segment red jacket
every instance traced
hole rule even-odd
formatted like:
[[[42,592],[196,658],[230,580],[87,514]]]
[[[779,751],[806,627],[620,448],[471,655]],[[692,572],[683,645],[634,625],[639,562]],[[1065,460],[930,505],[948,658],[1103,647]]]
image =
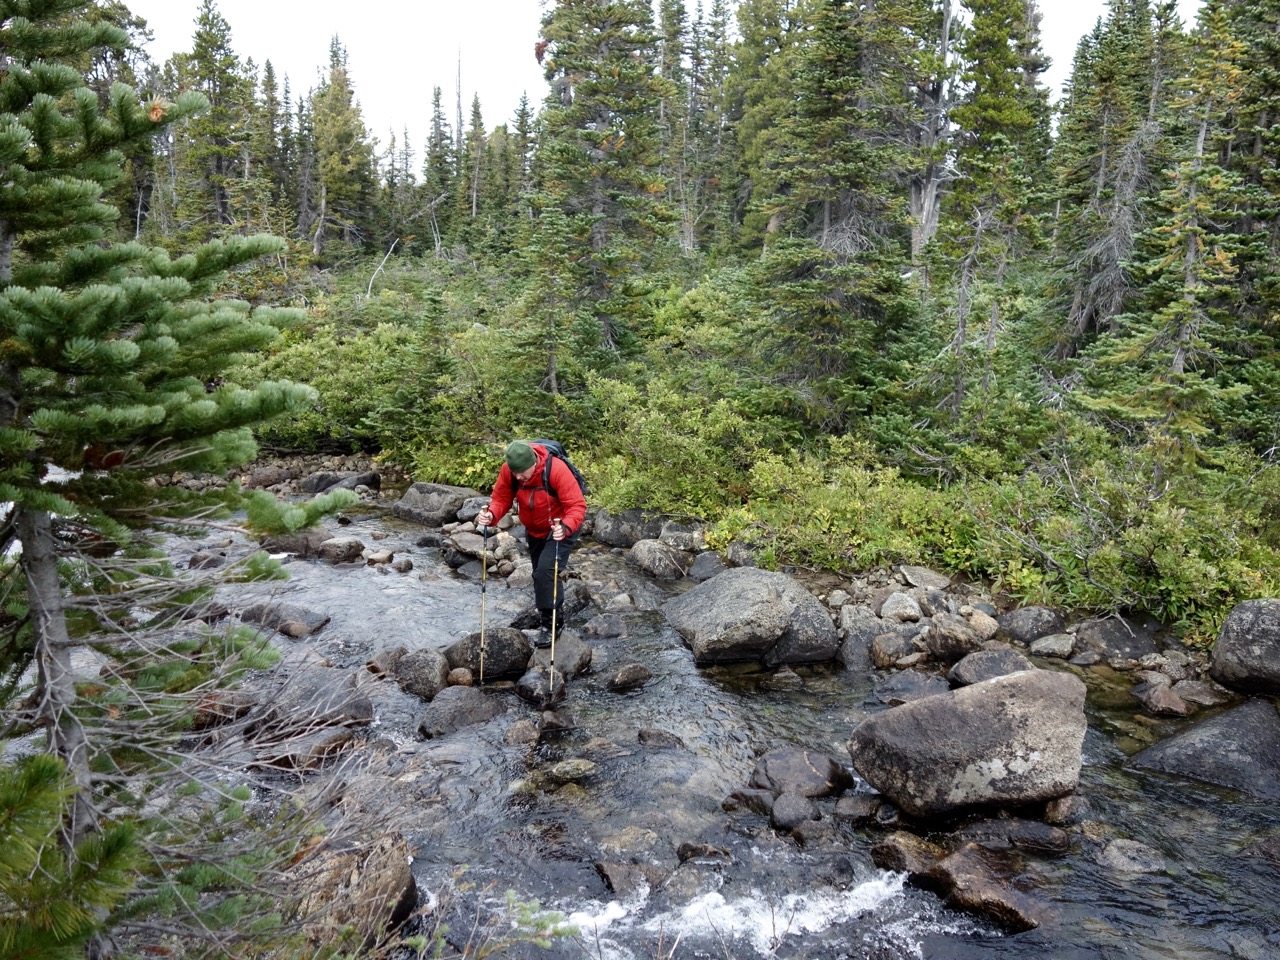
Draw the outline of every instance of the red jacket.
[[[541,444],[530,444],[537,458],[534,472],[528,481],[517,484],[505,462],[501,467],[490,498],[489,508],[495,524],[509,511],[514,497],[518,505],[519,518],[530,536],[540,539],[549,538],[551,531],[551,521],[556,518],[561,519],[567,537],[577,532],[583,524],[586,514],[586,502],[575,476],[566,464],[558,458],[551,456],[550,490],[545,489],[543,484],[547,459],[550,455]]]

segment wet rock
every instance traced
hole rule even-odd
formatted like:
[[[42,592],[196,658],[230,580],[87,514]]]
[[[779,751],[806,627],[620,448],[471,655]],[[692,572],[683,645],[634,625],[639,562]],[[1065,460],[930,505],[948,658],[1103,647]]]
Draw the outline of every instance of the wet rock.
[[[504,736],[504,742],[513,745],[530,745],[538,742],[540,734],[537,724],[529,719],[523,718],[513,723],[507,730]]]
[[[1071,845],[1070,835],[1058,827],[1032,820],[1010,818],[1006,819],[991,819],[969,824],[957,831],[957,836],[967,842],[973,842],[991,850],[1019,849],[1047,856],[1061,856],[1069,852]]]
[[[1131,692],[1147,712],[1160,716],[1187,717],[1196,709],[1174,692],[1168,678],[1161,674],[1154,674],[1151,678],[1134,686]]]
[[[598,765],[592,761],[584,758],[571,758],[554,763],[538,772],[536,779],[542,786],[554,788],[570,783],[576,783],[589,778],[599,771]]]
[[[954,663],[971,653],[982,649],[983,640],[964,617],[955,614],[942,613],[933,618],[924,636],[924,640],[929,653],[935,659],[942,663]]]
[[[837,802],[833,814],[835,819],[849,823],[855,826],[864,826],[874,821],[876,813],[880,805],[880,801],[878,797],[866,794],[852,794],[841,797]]]
[[[414,569],[414,564],[412,559],[408,557],[397,557],[391,563],[391,568],[398,573],[406,573]]]
[[[699,585],[663,605],[663,613],[684,638],[699,665],[738,661],[761,660],[768,666],[790,663],[822,662],[834,659],[838,644],[835,626],[822,604],[790,576],[751,568],[735,568]]]
[[[605,860],[594,863],[595,870],[608,888],[619,900],[627,900],[645,895],[656,886],[654,875],[656,869],[651,865]]]
[[[1236,690],[1255,693],[1280,693],[1280,599],[1257,599],[1236,604],[1225,620],[1213,652],[1211,675],[1217,682]]]
[[[621,667],[608,681],[609,688],[615,692],[626,692],[639,689],[653,679],[653,673],[642,664],[634,663]]]
[[[429,702],[449,685],[450,666],[445,656],[436,650],[423,649],[408,653],[399,658],[392,673],[400,688]]]
[[[1037,669],[1000,677],[898,706],[865,719],[854,732],[848,747],[856,770],[872,785],[908,813],[917,816],[939,815],[988,804],[1041,802],[1074,791],[1079,779],[1085,730],[1084,683],[1068,674]]]
[[[396,666],[400,659],[409,652],[407,646],[399,645],[393,648],[389,648],[378,651],[366,664],[366,669],[371,673],[377,676],[392,676]]]
[[[888,706],[897,706],[948,692],[951,688],[947,681],[941,677],[910,669],[906,669],[877,680],[874,690],[874,695],[878,701]]]
[[[803,678],[788,667],[784,666],[768,674],[761,680],[760,690],[779,692],[802,690],[804,686]]]
[[[1011,933],[1038,928],[1043,907],[1031,898],[1008,885],[993,868],[991,855],[975,844],[967,844],[938,862],[928,873],[929,884],[943,893],[949,906],[991,919]]]
[[[1208,707],[1217,706],[1230,702],[1233,698],[1230,692],[1215,683],[1201,680],[1182,680],[1175,683],[1172,688],[1173,692],[1186,702]]]
[[[467,667],[450,669],[447,676],[447,681],[448,685],[472,686],[475,682],[475,678],[472,673]]]
[[[964,657],[952,667],[947,676],[951,683],[958,686],[964,686],[1005,675],[1034,668],[1033,664],[1022,654],[1010,648],[1001,648],[976,651]]]
[[[1096,859],[1099,864],[1119,872],[1148,874],[1164,872],[1168,867],[1162,854],[1150,847],[1137,841],[1126,839],[1116,839],[1107,844],[1098,854]]]
[[[774,800],[775,794],[771,789],[745,788],[731,792],[721,803],[722,809],[728,812],[744,810],[766,816],[770,813]]]
[[[309,475],[300,482],[299,488],[303,493],[318,494],[338,489],[354,490],[358,487],[365,487],[371,490],[379,490],[381,486],[381,475],[374,471],[352,471],[336,472],[322,471]]]
[[[793,793],[805,797],[823,797],[838,793],[852,784],[851,772],[834,758],[818,752],[797,748],[785,747],[768,752],[758,760],[749,782],[752,787],[771,790],[775,795]]]
[[[1154,635],[1160,625],[1150,619],[1118,617],[1091,620],[1080,624],[1076,632],[1076,649],[1082,651],[1093,650],[1100,653],[1110,662],[1137,660],[1148,654],[1159,652]]]
[[[319,558],[327,562],[335,564],[345,563],[363,560],[364,556],[365,546],[362,541],[354,537],[335,537],[321,543],[318,552]]]
[[[1132,756],[1125,766],[1165,773],[1231,788],[1264,800],[1280,800],[1280,716],[1272,703],[1263,699],[1257,699],[1201,722]]]
[[[593,658],[593,651],[580,637],[576,631],[566,629],[560,631],[554,646],[554,667],[557,674],[561,674],[566,678],[580,677],[590,670]],[[552,667],[552,648],[533,649],[532,658],[529,663],[529,667],[550,671]]]
[[[895,831],[872,846],[870,853],[873,862],[879,869],[908,874],[914,876],[926,874],[940,860],[947,854],[943,847],[904,831]]]
[[[418,724],[418,735],[423,739],[437,739],[466,726],[485,722],[505,712],[507,706],[500,697],[487,695],[482,689],[474,687],[452,686],[444,689],[428,704]]]
[[[770,811],[770,822],[775,829],[785,832],[793,830],[806,821],[816,819],[818,815],[817,809],[811,800],[801,793],[786,791],[776,797]]]
[[[652,728],[641,728],[637,734],[637,739],[640,744],[653,748],[669,749],[674,748],[685,748],[685,743],[680,737],[672,733]]]
[[[321,544],[332,538],[332,533],[323,529],[316,529],[291,533],[270,535],[262,537],[259,542],[263,550],[271,554],[291,554],[306,558],[318,555]]]
[[[553,673],[537,668],[531,668],[516,681],[516,692],[519,697],[539,709],[545,709],[563,700],[565,693],[565,676],[560,670]]]
[[[618,613],[603,613],[594,617],[585,624],[582,629],[583,635],[589,638],[604,639],[611,639],[625,636],[627,632],[626,623]]]
[[[480,631],[471,633],[447,647],[444,652],[449,668],[467,668],[477,677],[483,676],[485,681],[520,678],[527,668],[532,651],[532,647],[524,633],[515,628],[494,628],[486,631],[482,642]],[[484,658],[482,671],[481,656],[483,651]]]
[[[701,582],[711,579],[728,569],[716,551],[705,551],[695,556],[691,565],[688,570],[688,577],[696,582]]]
[[[1050,825],[1059,826],[1068,826],[1081,823],[1090,814],[1090,808],[1087,800],[1075,793],[1049,801],[1045,806],[1044,821]]]
[[[1013,641],[1025,646],[1042,637],[1061,632],[1065,629],[1065,620],[1058,611],[1043,606],[1028,606],[1006,612],[997,618],[1001,631]]]
[[[240,611],[239,617],[246,622],[254,623],[294,638],[300,638],[314,634],[331,621],[330,615],[303,606],[275,601],[265,601],[251,604]]]

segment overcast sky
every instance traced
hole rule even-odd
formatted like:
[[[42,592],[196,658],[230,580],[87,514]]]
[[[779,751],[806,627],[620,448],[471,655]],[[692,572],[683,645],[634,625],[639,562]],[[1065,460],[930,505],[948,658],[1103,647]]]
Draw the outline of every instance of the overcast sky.
[[[279,79],[288,75],[295,100],[318,83],[321,67],[327,65],[330,40],[336,35],[347,51],[349,69],[367,126],[385,148],[392,131],[399,140],[405,128],[420,159],[431,108],[432,87],[441,86],[448,114],[453,120],[459,61],[464,117],[469,121],[472,96],[479,94],[487,130],[512,118],[521,93],[526,91],[535,110],[542,100],[545,82],[533,55],[545,0],[253,0],[218,0],[217,8],[230,25],[233,49],[243,59],[252,58],[259,68],[270,59]],[[1043,47],[1054,63],[1045,79],[1056,96],[1066,78],[1079,37],[1090,30],[1105,8],[1105,0],[1041,0]],[[149,53],[160,64],[175,51],[189,49],[200,0],[125,0],[128,7],[148,21],[155,38]],[[1178,0],[1185,21],[1191,22],[1201,0]],[[694,10],[695,0],[687,0],[687,9]]]

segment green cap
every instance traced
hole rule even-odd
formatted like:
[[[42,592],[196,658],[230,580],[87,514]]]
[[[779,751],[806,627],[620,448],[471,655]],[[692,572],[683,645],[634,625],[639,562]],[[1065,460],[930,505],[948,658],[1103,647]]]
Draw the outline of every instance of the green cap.
[[[528,443],[521,441],[514,441],[506,447],[505,458],[507,464],[512,473],[518,473],[528,469],[536,463],[536,454]]]

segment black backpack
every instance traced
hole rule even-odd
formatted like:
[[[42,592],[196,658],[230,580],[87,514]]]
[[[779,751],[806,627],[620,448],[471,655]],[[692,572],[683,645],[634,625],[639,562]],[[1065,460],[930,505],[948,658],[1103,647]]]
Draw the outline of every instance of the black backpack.
[[[563,461],[572,473],[585,497],[590,491],[585,477],[570,459],[562,444],[555,440],[542,438],[526,441],[532,445],[541,445],[546,449],[549,455],[544,466],[543,481],[544,490],[551,491],[550,476],[553,458]],[[513,487],[518,488],[519,483],[512,477]]]

